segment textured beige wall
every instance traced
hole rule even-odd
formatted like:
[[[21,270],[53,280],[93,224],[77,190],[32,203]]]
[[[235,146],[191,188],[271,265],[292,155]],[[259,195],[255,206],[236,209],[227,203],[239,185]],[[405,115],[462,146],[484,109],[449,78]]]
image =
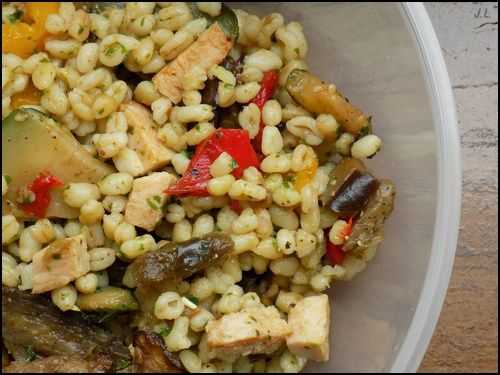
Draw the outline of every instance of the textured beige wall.
[[[498,372],[498,366],[498,60],[498,5],[494,3],[427,3],[426,6],[434,26],[446,60],[455,95],[462,146],[463,172],[463,194],[461,227],[453,274],[439,323],[420,369],[424,372]]]

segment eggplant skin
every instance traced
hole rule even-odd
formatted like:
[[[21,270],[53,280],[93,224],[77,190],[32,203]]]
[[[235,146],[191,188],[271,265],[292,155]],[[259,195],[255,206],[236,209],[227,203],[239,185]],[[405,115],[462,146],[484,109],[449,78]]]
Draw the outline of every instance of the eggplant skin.
[[[64,313],[52,304],[50,300],[41,295],[34,295],[12,288],[2,286],[2,335],[3,341],[9,352],[13,353],[17,360],[25,359],[15,355],[16,348],[22,348],[31,347],[34,352],[42,356],[76,356],[86,359],[100,353],[108,354],[112,358],[113,362],[130,360],[130,353],[127,347],[115,336],[98,326],[88,323],[81,317],[81,313],[68,312]]]
[[[177,373],[184,372],[183,367],[178,357],[174,354],[169,352],[166,348],[163,340],[161,336],[153,332],[137,331],[134,335],[134,367],[136,373]]]
[[[385,179],[380,181],[377,191],[369,199],[366,206],[353,226],[351,234],[343,246],[343,250],[347,252],[352,252],[357,255],[369,248],[377,245],[383,240],[384,224],[385,220],[389,217],[393,210],[395,197],[396,193],[394,184],[389,180]]]
[[[3,372],[8,373],[104,373],[109,372],[112,368],[112,360],[109,355],[104,354],[100,354],[90,359],[83,359],[79,357],[63,356],[51,356],[44,358],[37,359],[31,362],[19,361],[15,361],[3,369]]]
[[[363,208],[372,194],[375,192],[378,187],[379,183],[372,175],[366,172],[361,172],[358,170],[354,170],[349,176],[342,186],[338,190],[333,197],[330,206],[333,212],[343,217],[349,217],[357,215]]]
[[[197,239],[193,239],[182,243],[170,243],[156,250],[148,252],[144,254],[136,259],[138,288],[159,286],[167,280],[182,279],[186,278],[206,268],[223,260],[234,248],[234,244],[230,237],[226,235],[213,233]]]

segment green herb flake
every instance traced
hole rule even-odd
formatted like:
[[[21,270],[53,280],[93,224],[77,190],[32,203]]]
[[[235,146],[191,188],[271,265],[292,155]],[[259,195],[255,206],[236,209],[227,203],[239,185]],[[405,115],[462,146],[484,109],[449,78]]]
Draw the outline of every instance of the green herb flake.
[[[12,180],[12,179],[9,175],[4,175],[4,178],[7,184],[10,184]]]
[[[7,16],[8,21],[11,23],[15,23],[17,22],[22,18],[24,14],[22,10],[18,9],[16,9],[15,12]]]
[[[82,34],[84,32],[84,28],[80,25],[79,27],[78,34]]]
[[[297,55],[300,55],[300,51],[299,48],[295,48],[294,50]]]
[[[60,253],[55,253],[57,254],[53,254],[52,257],[53,260],[60,260],[62,257]]]
[[[215,231],[220,232],[223,230],[216,224],[215,227]]]
[[[42,63],[46,63],[50,62],[49,59],[44,57],[44,58],[39,61]]]
[[[107,56],[111,56],[120,49],[121,49],[123,54],[126,54],[127,52],[126,48],[120,43],[114,43],[114,44],[107,48],[106,52],[105,50],[105,55]]]
[[[198,305],[199,301],[199,299],[191,295],[186,295],[188,296],[185,296],[188,300],[197,305]]]
[[[145,22],[145,17],[142,17],[141,21],[140,22],[141,27],[143,27]]]
[[[232,159],[231,162],[230,167],[231,165],[231,169],[236,169],[238,166],[238,164],[236,160],[234,159]]]
[[[360,136],[362,137],[368,135],[372,133],[371,125],[369,122],[368,124],[361,128],[360,132]]]
[[[273,246],[276,250],[278,247],[278,243],[276,238],[273,238],[272,241]]]
[[[161,211],[163,204],[162,197],[158,195],[155,195],[147,199],[147,202],[150,208],[151,208],[154,210]]]
[[[167,337],[170,333],[172,329],[172,327],[168,325],[166,325],[158,331],[158,334],[163,337]]]
[[[34,351],[31,345],[30,345],[25,348],[25,359],[27,362],[31,362],[37,358],[37,354]]]
[[[125,369],[131,365],[131,364],[130,360],[121,358],[117,360],[114,366],[114,370],[117,371]]]

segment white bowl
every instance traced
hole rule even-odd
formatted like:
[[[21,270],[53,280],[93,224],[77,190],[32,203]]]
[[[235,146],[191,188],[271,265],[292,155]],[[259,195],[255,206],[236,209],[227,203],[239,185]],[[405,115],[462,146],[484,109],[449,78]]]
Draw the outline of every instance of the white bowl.
[[[398,191],[394,213],[387,222],[385,238],[375,258],[364,272],[349,283],[335,284],[332,289],[333,302],[331,360],[324,364],[310,364],[307,371],[330,372],[346,371],[350,372],[373,371],[411,372],[417,370],[435,328],[446,292],[452,268],[458,232],[461,198],[461,160],[453,96],[445,64],[432,25],[422,4],[371,3],[240,3],[231,5],[261,15],[279,11],[288,21],[301,21],[309,43],[308,61],[311,69],[324,79],[335,83],[351,101],[373,116],[374,132],[383,138],[383,148],[370,163],[376,175],[393,179]]]

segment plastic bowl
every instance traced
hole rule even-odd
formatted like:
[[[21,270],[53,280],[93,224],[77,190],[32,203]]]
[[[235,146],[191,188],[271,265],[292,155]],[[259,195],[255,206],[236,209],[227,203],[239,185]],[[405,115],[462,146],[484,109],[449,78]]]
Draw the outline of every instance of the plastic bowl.
[[[310,68],[324,79],[335,83],[351,101],[373,116],[374,132],[383,138],[383,147],[370,164],[376,175],[393,179],[398,189],[394,213],[387,222],[385,238],[375,258],[363,273],[350,282],[333,285],[331,360],[324,364],[311,364],[306,370],[318,372],[351,372],[374,371],[410,372],[417,371],[435,327],[446,292],[452,268],[458,232],[461,198],[461,161],[453,95],[440,47],[423,4],[362,3],[240,3],[231,5],[261,15],[279,11],[287,21],[298,21],[302,24],[310,45],[308,61]]]

